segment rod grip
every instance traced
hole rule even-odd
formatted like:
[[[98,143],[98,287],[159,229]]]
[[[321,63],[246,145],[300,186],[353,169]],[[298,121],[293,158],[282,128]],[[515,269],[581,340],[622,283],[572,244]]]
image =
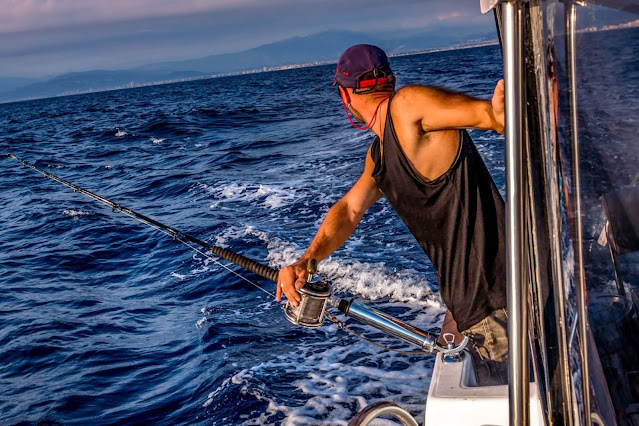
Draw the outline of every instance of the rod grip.
[[[223,248],[214,246],[211,246],[212,252],[218,256],[232,263],[256,274],[262,277],[270,280],[277,283],[278,271],[260,263],[239,254]]]

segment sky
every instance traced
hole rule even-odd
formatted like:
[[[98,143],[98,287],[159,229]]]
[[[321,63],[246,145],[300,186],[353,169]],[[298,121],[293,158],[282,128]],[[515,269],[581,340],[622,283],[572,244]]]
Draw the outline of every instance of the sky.
[[[304,36],[327,30],[350,30],[366,32],[437,28],[450,33],[463,26],[477,26],[480,32],[495,26],[492,14],[482,15],[478,0],[312,0],[0,0],[0,77],[43,78],[68,72],[101,69],[125,69],[156,62],[197,58],[214,54],[235,52],[296,36]]]

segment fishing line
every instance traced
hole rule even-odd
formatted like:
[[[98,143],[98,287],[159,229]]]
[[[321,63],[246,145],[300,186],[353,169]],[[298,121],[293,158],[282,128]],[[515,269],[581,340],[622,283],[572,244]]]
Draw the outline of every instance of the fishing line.
[[[228,266],[222,263],[217,259],[211,256],[207,253],[202,251],[188,242],[183,240],[179,237],[175,237],[174,240],[182,243],[196,252],[223,268],[247,282],[252,285],[256,287],[265,293],[275,298],[275,294],[268,291],[254,282],[250,280]],[[173,237],[173,234],[163,229],[147,223],[141,220],[134,216],[129,215],[127,212],[122,212],[125,214],[141,222],[146,224],[156,230],[172,237]]]
[[[232,269],[228,265],[225,265],[215,258],[211,256],[207,253],[202,251],[196,247],[192,245],[187,241],[182,240],[179,236],[175,238],[174,234],[169,232],[164,229],[148,223],[136,217],[129,214],[125,211],[121,211],[126,215],[135,219],[142,223],[146,224],[156,230],[170,236],[175,240],[182,243],[196,252],[223,268],[259,289],[274,298],[276,297],[274,294],[266,290],[262,287],[245,277],[236,271]]]
[[[275,298],[276,295],[266,290],[262,287],[245,277],[236,271],[223,264],[216,259],[212,257],[206,253],[200,250],[196,247],[184,241],[178,240],[196,252],[202,255],[233,274],[237,276],[243,280],[256,287],[265,293]]]

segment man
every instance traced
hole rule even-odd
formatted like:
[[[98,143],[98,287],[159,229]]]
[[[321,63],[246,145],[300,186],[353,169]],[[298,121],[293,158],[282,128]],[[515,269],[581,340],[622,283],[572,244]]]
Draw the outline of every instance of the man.
[[[344,106],[364,127],[351,123],[361,129],[370,129],[376,136],[368,151],[363,174],[345,196],[332,206],[307,250],[298,261],[280,270],[278,277],[277,301],[284,294],[294,306],[301,300],[298,291],[305,284],[307,260],[313,258],[320,262],[344,243],[356,228],[366,210],[384,195],[406,224],[437,270],[442,298],[462,333],[470,337],[472,356],[484,366],[486,371],[477,371],[479,378],[485,373],[491,375],[489,383],[506,383],[507,375],[505,234],[504,229],[504,203],[492,179],[467,132],[467,128],[494,130],[503,134],[504,119],[503,80],[498,83],[491,102],[439,89],[421,86],[406,86],[395,92],[395,78],[386,55],[380,48],[369,45],[355,45],[346,50],[340,58],[334,79]]]

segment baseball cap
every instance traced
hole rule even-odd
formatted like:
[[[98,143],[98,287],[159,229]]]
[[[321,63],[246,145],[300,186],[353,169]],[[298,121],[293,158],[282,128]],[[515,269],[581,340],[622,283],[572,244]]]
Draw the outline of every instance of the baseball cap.
[[[338,62],[333,85],[339,84],[341,87],[359,89],[374,86],[392,81],[393,75],[388,58],[384,51],[380,48],[372,45],[364,44],[359,44],[350,47],[342,54]],[[362,75],[374,71],[376,78],[368,80],[361,80]]]

